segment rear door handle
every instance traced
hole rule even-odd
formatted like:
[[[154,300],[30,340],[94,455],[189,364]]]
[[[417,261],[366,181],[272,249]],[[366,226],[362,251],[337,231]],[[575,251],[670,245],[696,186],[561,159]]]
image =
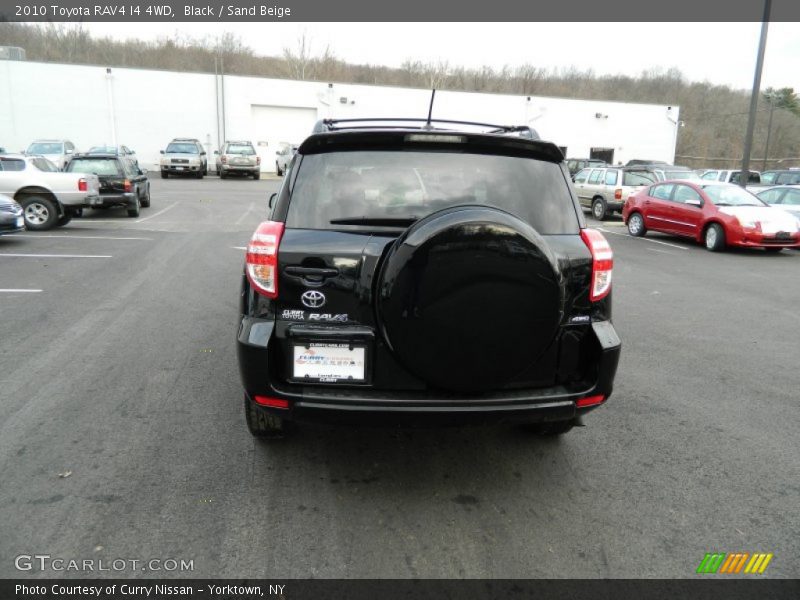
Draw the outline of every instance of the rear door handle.
[[[293,266],[287,266],[283,271],[288,275],[298,277],[310,282],[316,283],[320,283],[329,278],[336,277],[339,273],[338,269],[334,268],[324,268]]]

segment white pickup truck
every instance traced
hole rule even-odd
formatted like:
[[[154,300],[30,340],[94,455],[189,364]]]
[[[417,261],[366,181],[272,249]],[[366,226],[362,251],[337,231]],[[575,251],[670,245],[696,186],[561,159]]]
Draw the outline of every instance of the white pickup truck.
[[[45,157],[6,154],[0,156],[0,193],[13,197],[23,208],[26,228],[32,230],[45,230],[68,223],[73,217],[80,214],[83,208],[101,203],[99,178],[93,174],[61,172],[49,161]]]

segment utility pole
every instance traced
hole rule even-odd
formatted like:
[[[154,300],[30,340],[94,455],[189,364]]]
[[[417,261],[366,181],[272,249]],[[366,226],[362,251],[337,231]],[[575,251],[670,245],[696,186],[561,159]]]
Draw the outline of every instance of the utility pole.
[[[765,94],[765,98],[767,99],[770,104],[770,109],[768,123],[768,129],[766,139],[764,154],[764,158],[762,166],[762,171],[767,170],[767,164],[770,141],[771,133],[771,125],[773,118],[773,114],[775,106],[774,103],[775,97],[774,99],[774,94]]]
[[[747,184],[749,179],[749,173],[750,159],[758,98],[760,93],[760,84],[767,37],[768,27],[771,5],[771,0],[764,0],[764,9],[759,46],[750,105],[747,130],[745,139],[741,172],[739,179],[739,185],[744,188]]]

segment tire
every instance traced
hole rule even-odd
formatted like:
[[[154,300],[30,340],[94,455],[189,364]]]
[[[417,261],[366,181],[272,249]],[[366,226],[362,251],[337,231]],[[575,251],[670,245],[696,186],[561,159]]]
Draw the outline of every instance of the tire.
[[[604,199],[598,197],[593,199],[591,209],[593,217],[598,220],[602,221],[606,219],[608,215],[606,203]]]
[[[256,408],[245,393],[244,398],[246,422],[248,429],[253,436],[260,439],[279,439],[284,437],[291,432],[291,427],[289,422],[277,416]]]
[[[136,203],[134,207],[128,207],[127,212],[128,217],[135,218],[140,216],[141,203],[140,199],[137,194],[136,199]]]
[[[718,252],[724,250],[725,246],[725,233],[723,227],[716,223],[712,223],[706,228],[704,236],[704,241],[706,249],[713,252]]]
[[[574,428],[575,424],[575,420],[544,422],[527,425],[526,429],[535,434],[541,436],[556,436],[566,434]]]
[[[198,170],[195,176],[195,178],[199,179],[203,179],[204,175],[204,173],[202,169],[201,169],[199,170]]]
[[[65,214],[57,220],[56,226],[59,227],[63,226],[67,224],[72,220],[73,216],[72,214],[65,212]]]
[[[278,176],[282,176],[283,174],[283,173],[280,168],[278,163],[276,161],[276,175]]]
[[[260,172],[254,172],[252,176],[254,180],[259,180],[260,178]]]
[[[49,230],[56,226],[59,219],[57,205],[53,200],[44,196],[36,195],[32,195],[24,198],[19,202],[23,208],[23,212],[26,229],[33,230]]]
[[[166,171],[161,171],[161,178],[164,179],[168,179],[169,177],[169,173]]]
[[[149,185],[147,185],[145,196],[141,199],[141,207],[145,208],[149,208],[151,204],[150,189]]]
[[[397,359],[405,368],[430,386],[449,391],[473,393],[501,389],[541,357],[550,347],[560,328],[563,281],[559,264],[545,239],[527,223],[509,213],[487,206],[457,206],[433,213],[413,224],[391,246],[377,275],[375,309],[385,337]],[[515,349],[501,360],[492,359],[508,348]]]
[[[647,231],[642,214],[634,211],[633,213],[629,214],[627,226],[629,234],[635,237],[641,237],[645,235]]]
[[[225,172],[221,170],[219,173],[219,178],[222,179],[226,179],[228,176]]]

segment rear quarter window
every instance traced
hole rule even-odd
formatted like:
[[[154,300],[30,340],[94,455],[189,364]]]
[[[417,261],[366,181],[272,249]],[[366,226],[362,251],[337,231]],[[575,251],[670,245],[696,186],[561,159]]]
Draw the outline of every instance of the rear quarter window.
[[[292,189],[286,220],[287,228],[363,230],[363,226],[331,224],[331,220],[346,218],[422,218],[436,211],[459,205],[489,205],[505,210],[523,219],[543,234],[573,234],[579,232],[579,223],[570,191],[570,187],[559,164],[526,158],[463,153],[414,151],[351,151],[307,155],[302,157]]]
[[[24,170],[25,166],[25,162],[23,160],[15,159],[0,159],[0,171],[20,171]]]

